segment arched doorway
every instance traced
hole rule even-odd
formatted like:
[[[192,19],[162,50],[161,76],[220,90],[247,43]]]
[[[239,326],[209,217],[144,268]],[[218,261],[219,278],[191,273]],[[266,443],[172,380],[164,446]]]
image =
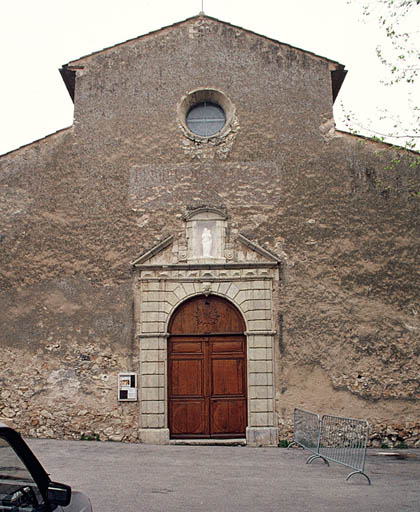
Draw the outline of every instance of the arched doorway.
[[[247,422],[246,346],[245,325],[241,314],[230,302],[214,295],[196,297],[185,302],[174,312],[169,325],[168,356],[168,413],[170,438],[232,438],[245,437]]]

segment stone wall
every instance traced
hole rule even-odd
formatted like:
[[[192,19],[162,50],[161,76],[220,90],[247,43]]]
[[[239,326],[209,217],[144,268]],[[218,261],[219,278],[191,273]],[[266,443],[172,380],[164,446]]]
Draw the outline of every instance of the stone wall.
[[[294,406],[368,419],[383,441],[417,443],[420,389],[418,369],[420,363],[419,186],[418,167],[410,165],[417,156],[333,130],[330,72],[328,61],[208,18],[197,18],[71,63],[76,70],[75,126],[0,157],[0,310],[1,332],[0,416],[11,418],[24,433],[38,436],[80,438],[84,432],[99,434],[101,439],[138,440],[139,404],[116,402],[116,380],[118,371],[139,371],[139,352],[135,337],[132,260],[167,234],[184,237],[186,210],[205,204],[223,208],[227,212],[229,240],[235,241],[240,231],[283,258],[281,285],[274,300],[276,406],[282,438],[288,436]],[[186,92],[206,86],[222,91],[237,109],[234,136],[221,152],[217,144],[190,141],[178,123],[178,107]]]

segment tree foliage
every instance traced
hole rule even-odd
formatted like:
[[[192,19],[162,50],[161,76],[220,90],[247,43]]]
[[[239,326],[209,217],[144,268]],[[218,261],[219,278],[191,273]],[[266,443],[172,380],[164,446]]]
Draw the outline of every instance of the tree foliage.
[[[410,16],[420,5],[420,0],[376,0],[363,5],[363,15],[366,17],[376,17],[379,24],[387,36],[388,45],[379,45],[376,49],[378,57],[382,63],[390,71],[391,79],[387,82],[391,85],[403,81],[413,84],[419,75],[420,69],[420,49],[417,45],[420,32],[420,27],[416,27],[410,26]]]
[[[417,100],[413,99],[412,92],[416,92],[420,78],[420,0],[349,0],[349,3],[357,2],[361,4],[364,21],[371,21],[378,25],[385,35],[385,42],[376,47],[377,56],[387,72],[382,82],[387,85],[405,84],[413,90],[406,93],[409,107],[410,116],[403,119],[396,113],[392,113],[386,108],[380,109],[379,118],[387,127],[383,132],[367,127],[362,123],[357,121],[357,117],[351,112],[347,111],[345,115],[347,127],[354,133],[356,125],[369,135],[381,140],[393,140],[396,144],[401,145],[408,149],[413,149],[418,151],[420,143],[420,107]]]

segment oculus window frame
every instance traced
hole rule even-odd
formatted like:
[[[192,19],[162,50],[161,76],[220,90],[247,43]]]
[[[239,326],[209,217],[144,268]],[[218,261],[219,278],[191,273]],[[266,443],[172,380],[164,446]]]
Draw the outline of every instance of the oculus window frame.
[[[231,101],[224,93],[219,90],[208,88],[199,88],[188,93],[181,99],[177,109],[177,117],[185,136],[194,141],[201,142],[224,139],[231,131],[236,118],[235,113],[235,107]]]

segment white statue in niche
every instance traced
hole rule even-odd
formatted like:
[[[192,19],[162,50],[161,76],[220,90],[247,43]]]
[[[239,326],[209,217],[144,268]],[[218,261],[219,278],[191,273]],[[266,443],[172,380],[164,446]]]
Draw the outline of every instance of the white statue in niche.
[[[212,234],[209,228],[205,227],[202,233],[202,253],[203,257],[211,257],[212,243]]]

